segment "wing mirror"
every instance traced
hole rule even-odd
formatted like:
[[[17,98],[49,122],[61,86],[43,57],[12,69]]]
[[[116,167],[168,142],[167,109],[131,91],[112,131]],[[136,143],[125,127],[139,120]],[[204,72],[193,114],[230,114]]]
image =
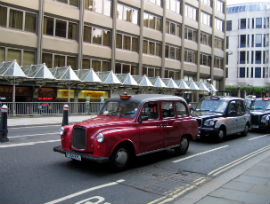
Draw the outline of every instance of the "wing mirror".
[[[142,115],[140,116],[138,121],[141,123],[143,122],[141,121],[146,121],[150,118],[149,117],[145,115]]]

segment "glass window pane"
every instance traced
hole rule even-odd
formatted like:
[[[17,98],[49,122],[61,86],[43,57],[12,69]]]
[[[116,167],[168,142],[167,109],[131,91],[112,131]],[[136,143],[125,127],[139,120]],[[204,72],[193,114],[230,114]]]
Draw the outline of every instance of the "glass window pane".
[[[76,57],[67,56],[67,66],[71,66],[72,69],[77,70],[76,59]]]
[[[121,20],[123,20],[123,5],[119,4],[117,6],[117,18]]]
[[[148,77],[154,77],[154,68],[148,68]]]
[[[21,50],[12,49],[8,49],[7,60],[8,61],[12,61],[16,59],[17,62],[20,66],[21,64]]]
[[[108,61],[103,61],[102,64],[102,71],[110,71],[111,70],[110,66],[110,62]]]
[[[111,38],[111,32],[107,30],[103,30],[103,45],[106,46],[110,46],[111,44],[110,40]]]
[[[169,21],[166,21],[166,33],[170,33],[169,30],[170,32],[169,28],[170,24]]]
[[[93,43],[98,44],[102,44],[102,30],[97,28],[93,28],[92,32],[93,34]]]
[[[34,64],[35,64],[35,52],[29,51],[24,51],[23,56],[23,66]]]
[[[148,16],[150,16],[146,13],[144,13],[144,26],[147,27],[148,27]]]
[[[44,16],[44,20],[43,33],[49,35],[53,35],[54,23],[54,22],[53,18],[45,17]]]
[[[149,42],[149,54],[154,55],[155,55],[155,43],[153,42]]]
[[[7,17],[7,8],[5,7],[0,6],[0,26],[6,27]]]
[[[131,37],[129,36],[124,36],[124,49],[129,50],[131,49]]]
[[[178,48],[176,48],[176,59],[180,61],[181,55],[180,49]]]
[[[100,72],[101,70],[101,61],[97,60],[92,60],[92,67],[95,72]]]
[[[132,51],[137,52],[138,52],[138,38],[134,37],[132,39]]]
[[[51,68],[52,66],[52,54],[47,53],[43,53],[42,56],[42,63],[45,63],[47,67]]]
[[[68,38],[73,40],[77,40],[77,25],[78,24],[74,23],[69,22],[69,23]]]
[[[115,66],[115,73],[121,73],[121,64],[120,63],[116,63]]]
[[[5,61],[5,48],[4,47],[0,47],[0,62]]]
[[[174,47],[170,47],[170,57],[171,59],[175,59],[175,48]]]
[[[89,69],[90,67],[90,60],[88,59],[83,59],[82,66],[83,69]]]
[[[162,23],[161,18],[156,18],[156,30],[162,31],[160,30],[162,30],[161,25]]]
[[[170,26],[170,34],[171,34],[175,35],[176,31],[175,25],[176,26],[174,23],[171,23]]]
[[[56,28],[55,35],[59,37],[64,37],[65,39],[66,35],[66,21],[56,20]]]
[[[165,48],[165,57],[168,58],[169,56],[169,46],[166,45]]]
[[[138,10],[134,9],[132,9],[132,23],[137,24],[138,24]]]
[[[88,42],[91,43],[91,27],[84,26],[84,42]]]
[[[69,0],[71,6],[72,5],[78,7],[79,6],[78,2],[79,4],[79,0]]]
[[[131,65],[131,75],[138,75],[138,69],[136,65]]]
[[[116,48],[122,49],[122,35],[121,34],[117,34],[116,43]]]
[[[105,0],[104,3],[104,15],[109,16],[111,16],[111,0]]]
[[[156,43],[156,56],[162,57],[161,56],[161,44],[160,43]]]
[[[11,9],[10,8],[9,21],[9,27],[18,29],[22,29],[23,13],[23,12]]]
[[[102,13],[102,1],[100,0],[93,0],[93,7],[92,11],[99,13]]]
[[[147,47],[148,49],[148,41],[144,40],[143,43],[143,53],[147,54],[148,53],[147,49],[148,51]]]
[[[36,32],[36,15],[31,13],[26,13],[25,20],[25,31],[34,32]]]
[[[130,65],[124,64],[123,65],[123,69],[122,73],[125,74],[126,73],[130,73]]]
[[[65,56],[57,55],[55,55],[54,58],[54,67],[61,67],[65,66]]]
[[[149,26],[150,28],[155,29],[155,17],[151,15],[149,15]]]
[[[159,68],[156,68],[155,71],[155,77],[160,76],[161,76],[161,72]]]
[[[147,67],[143,67],[143,75],[147,75]]]

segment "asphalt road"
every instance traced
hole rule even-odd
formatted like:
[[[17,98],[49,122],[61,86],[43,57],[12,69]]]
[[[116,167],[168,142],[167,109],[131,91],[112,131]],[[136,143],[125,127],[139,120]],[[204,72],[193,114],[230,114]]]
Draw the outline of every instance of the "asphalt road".
[[[180,156],[176,156],[171,152],[164,152],[150,155],[138,158],[134,163],[131,168],[123,172],[115,173],[109,171],[106,165],[99,165],[92,163],[82,163],[71,161],[60,154],[53,152],[52,148],[60,144],[60,140],[58,134],[59,126],[55,125],[53,126],[39,126],[31,127],[9,128],[9,132],[8,136],[11,142],[0,144],[0,203],[10,204],[39,203],[76,203],[123,204],[132,204],[147,203],[151,204],[162,203],[169,203],[180,197],[189,190],[192,190],[220,175],[232,168],[268,149],[269,149],[270,134],[252,132],[246,137],[234,136],[229,138],[223,142],[217,144],[209,141],[191,142],[189,151],[186,155]]]

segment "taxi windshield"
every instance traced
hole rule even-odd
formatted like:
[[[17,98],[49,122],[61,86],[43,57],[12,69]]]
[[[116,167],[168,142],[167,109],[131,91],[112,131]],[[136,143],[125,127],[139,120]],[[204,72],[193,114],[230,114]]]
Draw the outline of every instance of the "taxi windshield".
[[[199,102],[199,103],[196,108],[196,111],[201,111],[201,112],[205,111],[221,113],[224,113],[226,109],[228,103],[226,101],[218,100],[206,99],[204,100]]]
[[[270,110],[270,101],[268,100],[264,100],[266,101],[262,100],[256,100],[252,108],[254,110]]]
[[[136,115],[138,110],[139,104],[135,102],[119,101],[109,101],[105,103],[100,112],[100,115],[108,116],[112,116],[128,118],[134,118]]]

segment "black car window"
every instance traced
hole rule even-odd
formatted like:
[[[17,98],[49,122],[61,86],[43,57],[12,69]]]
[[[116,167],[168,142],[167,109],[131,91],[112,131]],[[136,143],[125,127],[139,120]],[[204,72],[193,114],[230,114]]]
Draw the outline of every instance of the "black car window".
[[[150,120],[153,119],[157,119],[159,118],[159,114],[158,103],[154,103],[150,102],[152,103],[146,103],[143,107],[142,111],[141,112],[141,116],[148,116],[149,121]]]
[[[243,101],[237,101],[237,114],[240,115],[244,115],[245,113],[245,106]]]
[[[228,110],[228,114],[231,116],[236,116],[237,114],[237,106],[236,101],[232,101],[229,103]]]
[[[173,102],[162,102],[162,114],[163,118],[174,117],[175,115],[174,110],[174,106]]]
[[[187,110],[186,106],[182,103],[180,102],[176,102],[176,105],[177,117],[182,117],[187,115]]]

